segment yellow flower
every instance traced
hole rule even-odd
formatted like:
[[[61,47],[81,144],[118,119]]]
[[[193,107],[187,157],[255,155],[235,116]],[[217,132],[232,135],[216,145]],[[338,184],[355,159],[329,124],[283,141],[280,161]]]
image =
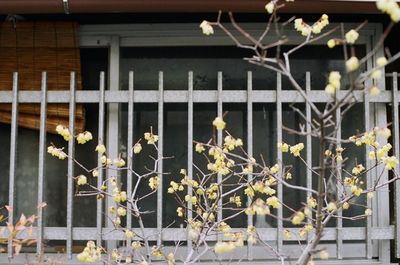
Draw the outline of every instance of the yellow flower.
[[[99,171],[96,169],[95,168],[92,172],[92,176],[94,177],[98,177],[99,175]]]
[[[271,174],[275,174],[279,172],[280,168],[279,164],[275,164],[274,166],[270,168],[270,172]]]
[[[284,236],[284,239],[289,240],[292,238],[292,235],[290,231],[286,229],[285,228],[283,232]]]
[[[336,91],[335,87],[330,84],[328,84],[325,88],[325,92],[330,95],[334,95]]]
[[[123,202],[127,201],[127,193],[124,191],[123,191],[119,193],[120,197],[120,201]]]
[[[203,145],[201,143],[197,143],[195,147],[195,151],[199,153],[201,153],[205,151],[205,149]]]
[[[374,79],[380,79],[382,75],[382,71],[380,70],[374,70],[371,74],[371,78]]]
[[[325,250],[323,250],[319,252],[320,259],[325,260],[329,259],[329,253]]]
[[[266,11],[270,14],[272,14],[275,8],[275,5],[273,1],[272,1],[267,4],[265,6]]]
[[[312,196],[308,196],[307,199],[307,203],[309,207],[314,208],[318,205],[317,204],[316,198],[315,200]]]
[[[388,61],[387,60],[385,57],[378,57],[376,61],[377,65],[381,67],[386,65]]]
[[[86,176],[82,175],[79,175],[77,178],[77,185],[83,185],[87,184],[87,180]]]
[[[141,243],[138,241],[133,241],[131,245],[132,249],[137,250],[141,248]]]
[[[71,140],[72,139],[72,135],[70,133],[68,128],[62,125],[57,125],[56,127],[56,131],[59,135],[63,136],[64,140],[67,141]]]
[[[234,243],[232,242],[224,242],[220,241],[215,244],[214,249],[215,253],[220,254],[228,253],[233,251],[236,247]]]
[[[152,190],[156,190],[158,187],[160,183],[160,178],[158,176],[153,176],[155,177],[151,177],[149,180],[149,186]]]
[[[358,197],[359,196],[360,196],[363,190],[355,185],[354,185],[352,186],[351,187],[351,191],[354,195]]]
[[[300,211],[299,211],[297,212],[296,212],[292,218],[292,224],[296,225],[301,224],[305,217],[304,213]]]
[[[295,145],[290,147],[290,153],[294,155],[293,156],[297,157],[300,156],[300,152],[304,149],[304,145],[303,143],[299,143]]]
[[[206,36],[214,34],[214,30],[210,23],[208,21],[204,20],[200,25],[199,27],[202,29],[203,34],[208,35]]]
[[[350,44],[354,44],[357,39],[358,39],[359,35],[359,34],[356,30],[352,29],[346,33],[345,36],[346,42]]]
[[[117,212],[118,216],[126,216],[127,211],[126,210],[126,209],[122,207],[118,207]]]
[[[145,133],[144,134],[144,138],[147,142],[149,144],[155,144],[158,140],[159,139],[158,135],[153,135],[155,134],[147,132]]]
[[[354,56],[352,57],[346,61],[346,68],[348,72],[352,72],[358,69],[359,67],[359,61],[357,57]]]
[[[80,133],[78,134],[77,138],[78,144],[84,144],[89,141],[93,139],[93,138],[92,134],[88,131],[84,131],[86,132]]]
[[[142,147],[140,143],[136,143],[133,148],[133,151],[135,154],[139,154],[141,152],[142,148]]]
[[[289,150],[289,145],[286,143],[278,143],[277,145],[278,149],[282,152],[288,152]]]
[[[112,163],[110,158],[109,160],[104,154],[100,159],[101,163],[105,166],[107,166],[111,164]]]
[[[387,170],[391,170],[395,168],[398,164],[398,159],[394,156],[390,156],[392,157],[387,157],[381,160],[384,162],[385,166],[385,167]]]
[[[334,48],[336,45],[336,41],[334,39],[330,39],[327,43],[327,46],[330,48]]]
[[[111,256],[112,260],[117,261],[121,259],[121,255],[117,249],[113,249],[112,254],[111,252]]]
[[[346,210],[350,207],[350,204],[347,202],[344,202],[342,207],[345,211]]]
[[[114,159],[113,162],[114,165],[119,168],[125,166],[125,161],[121,158],[116,158],[118,159]]]
[[[329,212],[333,212],[337,210],[337,207],[335,202],[331,202],[329,203],[328,203],[327,207],[327,211]]]
[[[276,196],[272,196],[272,197],[267,198],[267,205],[268,205],[274,208],[280,208],[281,206],[281,204],[279,200]]]
[[[339,72],[337,71],[331,71],[329,75],[328,81],[329,79],[329,84],[333,86],[336,89],[340,89],[340,84],[341,76]]]
[[[106,148],[103,144],[99,144],[98,146],[97,144],[95,151],[96,151],[100,154],[104,154],[106,152]]]
[[[368,208],[365,210],[365,215],[370,216],[372,215],[372,210]]]
[[[125,235],[128,239],[132,239],[135,235],[136,234],[132,231],[128,229],[126,230],[125,231]]]
[[[374,193],[372,192],[368,192],[367,194],[367,198],[370,199],[372,199],[374,197]]]
[[[218,130],[223,130],[225,128],[226,124],[221,117],[216,117],[213,122],[213,124],[217,129]]]
[[[380,89],[376,86],[372,86],[369,90],[370,95],[373,96],[378,96],[376,95],[380,94]]]
[[[355,166],[352,170],[352,174],[357,176],[358,175],[362,173],[365,169],[362,164],[359,164]]]

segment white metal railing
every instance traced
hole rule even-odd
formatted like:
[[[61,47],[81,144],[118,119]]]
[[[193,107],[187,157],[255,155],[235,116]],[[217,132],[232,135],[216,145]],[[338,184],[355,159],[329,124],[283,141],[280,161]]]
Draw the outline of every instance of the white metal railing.
[[[18,73],[14,74],[12,91],[0,91],[0,103],[12,103],[12,116],[10,140],[9,204],[14,207],[16,195],[15,186],[16,168],[18,164],[16,153],[18,141],[18,103],[40,103],[41,108],[40,115],[39,159],[37,176],[38,188],[37,203],[43,202],[45,173],[46,139],[46,107],[48,103],[69,103],[70,123],[70,131],[74,132],[74,115],[76,103],[95,103],[99,105],[98,135],[101,140],[105,137],[105,108],[107,104],[115,104],[128,103],[128,121],[127,144],[132,147],[133,139],[133,114],[136,103],[158,103],[158,112],[159,158],[163,155],[163,115],[165,103],[186,103],[188,116],[188,141],[187,145],[188,157],[187,163],[189,176],[193,174],[192,166],[193,160],[193,103],[216,103],[218,115],[223,115],[223,103],[245,103],[247,107],[247,120],[248,154],[253,155],[253,103],[272,103],[276,105],[276,117],[277,141],[282,141],[282,107],[283,103],[305,102],[299,93],[282,87],[281,76],[277,74],[277,89],[270,91],[252,90],[252,72],[247,73],[247,90],[231,91],[223,90],[222,72],[218,73],[218,90],[193,91],[193,72],[188,72],[188,89],[168,91],[163,88],[163,72],[159,73],[158,91],[134,91],[134,72],[129,72],[129,89],[125,91],[106,89],[104,72],[100,76],[100,89],[95,91],[75,90],[75,74],[71,73],[70,91],[49,91],[47,87],[47,75],[43,72],[41,91],[18,91]],[[336,241],[336,243],[325,243],[328,250],[335,255],[338,260],[349,258],[363,258],[372,264],[375,256],[385,264],[390,259],[388,248],[390,240],[400,239],[400,231],[389,224],[389,206],[394,205],[397,214],[400,208],[400,185],[395,185],[396,190],[394,202],[389,202],[388,192],[381,192],[369,203],[374,211],[374,217],[368,220],[365,227],[343,227],[339,220],[337,227],[327,228],[322,241]],[[73,209],[73,190],[74,164],[69,160],[68,165],[67,198],[67,218],[66,227],[46,227],[43,223],[43,213],[40,208],[37,225],[33,230],[33,236],[38,239],[37,252],[41,252],[43,240],[66,240],[66,253],[71,262],[75,261],[72,249],[75,240],[96,240],[99,245],[104,241],[125,240],[124,234],[114,230],[110,224],[103,225],[103,203],[97,201],[96,227],[73,227],[72,219]],[[366,131],[375,126],[386,126],[386,106],[392,105],[392,126],[394,153],[399,156],[399,119],[398,106],[400,99],[397,85],[398,77],[397,72],[390,75],[393,86],[393,91],[384,90],[376,97],[364,96],[362,91],[353,92],[356,100],[364,104],[364,122]],[[157,228],[145,228],[145,232],[152,240],[165,241],[187,240],[185,229],[176,228],[163,228],[162,201],[164,197],[163,190],[159,188],[157,199]],[[282,237],[284,226],[283,221],[278,221],[277,228],[259,228],[262,239],[275,242],[279,250],[296,255],[295,247],[286,243],[297,239],[286,240]],[[235,257],[239,259],[246,255],[246,260],[272,260],[259,247],[250,245],[236,253]],[[322,91],[311,90],[311,74],[306,72],[306,94],[312,102],[327,102],[331,99]],[[306,138],[307,162],[311,162],[311,136]],[[368,178],[368,186],[377,181],[377,172],[372,171]],[[0,262],[8,262],[7,258],[12,256],[10,244],[8,254],[0,254]],[[70,156],[74,156],[74,141],[69,141],[68,152]],[[100,171],[97,184],[101,187],[105,172]],[[135,181],[129,172],[127,176],[128,188]],[[278,196],[281,201],[284,197],[281,186],[278,186]],[[307,174],[307,186],[311,188],[312,182],[311,175]],[[132,216],[127,217],[127,227],[132,228]],[[306,118],[311,119],[311,110],[306,106]],[[395,214],[396,227],[400,222],[400,215]],[[12,212],[9,218],[9,222],[16,221]],[[279,220],[282,220],[282,209],[277,214]],[[218,142],[222,142],[222,134],[217,134]],[[399,244],[396,244],[396,256],[399,256]],[[338,97],[344,96],[345,91],[340,91]],[[384,181],[389,177],[385,174],[380,181]],[[248,225],[252,224],[252,218],[247,218]],[[277,158],[281,160],[281,155],[278,151]],[[128,159],[133,154],[129,150]],[[189,247],[191,243],[189,239],[187,243]],[[18,258],[10,262],[18,262]],[[179,251],[185,251],[185,246]],[[221,218],[222,212],[217,217]]]

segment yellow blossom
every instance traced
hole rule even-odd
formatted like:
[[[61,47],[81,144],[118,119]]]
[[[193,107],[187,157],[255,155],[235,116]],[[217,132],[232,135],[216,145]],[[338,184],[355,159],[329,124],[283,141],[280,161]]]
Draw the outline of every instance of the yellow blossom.
[[[215,253],[220,254],[228,253],[233,251],[236,247],[232,242],[224,242],[220,241],[215,244],[214,249]]]
[[[294,155],[293,156],[297,157],[300,156],[300,152],[304,149],[304,145],[303,143],[299,143],[295,145],[290,147],[290,153]]]
[[[126,216],[127,211],[126,210],[126,209],[122,207],[118,207],[117,212],[118,216]]]
[[[149,185],[148,183],[149,187],[153,190],[156,190],[158,187],[160,183],[160,178],[158,176],[153,176],[155,177],[151,177],[149,180]]]
[[[372,86],[369,90],[370,95],[372,96],[376,96],[380,94],[380,89],[376,86]]]
[[[202,29],[203,34],[207,35],[211,35],[214,34],[214,30],[212,26],[208,21],[204,20],[200,25],[199,27]]]
[[[92,172],[92,176],[94,177],[98,177],[99,175],[99,171],[96,169],[95,168]]]
[[[334,48],[336,45],[336,41],[334,39],[330,39],[327,43],[327,46],[330,48]]]
[[[390,156],[392,157],[387,157],[383,159],[382,160],[385,165],[385,167],[387,170],[391,170],[395,168],[398,164],[398,159],[394,156]]]
[[[289,145],[286,143],[278,143],[277,145],[278,149],[282,152],[288,152],[289,150]]]
[[[329,212],[333,212],[337,210],[337,207],[335,202],[331,202],[329,203],[328,203],[327,207],[327,211]]]
[[[371,74],[371,78],[374,79],[380,79],[382,76],[382,71],[380,70],[374,70]]]
[[[359,34],[356,30],[352,29],[346,33],[345,36],[346,42],[350,44],[354,44],[357,39],[358,39],[359,35]]]
[[[365,169],[363,165],[361,164],[359,164],[355,166],[352,170],[352,174],[358,176],[356,175],[360,175]]]
[[[308,196],[307,199],[307,203],[309,207],[314,208],[317,206],[317,202],[316,199],[311,196]]]
[[[100,154],[104,154],[106,152],[106,148],[103,144],[99,144],[98,146],[97,144],[95,151],[96,151]]]
[[[365,215],[367,216],[371,216],[372,214],[372,210],[369,208],[368,207],[365,211]]]
[[[272,14],[275,8],[275,3],[272,1],[271,1],[265,5],[265,7],[266,11],[270,14]]]
[[[350,204],[347,202],[344,202],[342,207],[345,211],[346,210],[350,207]]]
[[[351,58],[346,61],[346,66],[347,72],[352,72],[358,69],[359,67],[359,61],[357,57],[353,56]]]
[[[372,192],[368,192],[367,194],[367,198],[370,199],[372,199],[374,197],[374,193]]]
[[[125,161],[121,158],[117,158],[113,160],[113,164],[117,167],[120,168],[124,166],[125,166]]]
[[[77,178],[77,185],[83,185],[87,184],[87,177],[83,175],[79,175]]]
[[[303,221],[305,217],[304,213],[300,211],[299,211],[295,213],[292,218],[292,224],[297,225],[301,224]]]
[[[382,67],[386,65],[388,61],[387,60],[385,57],[380,57],[378,58],[377,58],[376,62],[378,66]]]
[[[325,250],[323,250],[319,252],[320,259],[325,260],[329,259],[329,253]]]
[[[197,143],[195,147],[195,151],[199,153],[201,153],[205,151],[205,149],[203,145],[201,143]]]
[[[78,134],[77,139],[78,144],[84,144],[89,141],[93,139],[92,134],[88,131],[84,131],[86,132],[80,133]]]
[[[56,132],[63,137],[65,141],[69,141],[73,138],[68,128],[62,125],[57,125],[56,128]]]
[[[158,135],[156,135],[151,132],[152,133],[147,132],[145,133],[144,134],[144,138],[147,142],[149,144],[155,144],[158,140],[159,139]]]
[[[142,148],[141,144],[140,143],[136,143],[133,147],[133,151],[135,154],[139,154],[141,152]]]
[[[289,240],[292,238],[292,235],[290,231],[286,229],[285,228],[283,232],[284,236],[284,239]]]
[[[136,234],[132,231],[128,229],[126,230],[125,231],[125,235],[128,239],[132,239],[135,235]]]
[[[280,208],[281,206],[281,204],[279,200],[276,196],[272,196],[272,197],[267,198],[266,202],[268,203],[266,204],[274,208]]]
[[[178,207],[176,211],[178,216],[181,217],[183,216],[183,208],[182,207]]]
[[[131,245],[132,249],[137,250],[141,248],[141,243],[138,241],[133,241]]]
[[[279,172],[280,168],[279,164],[276,164],[270,168],[270,172],[271,174],[275,174]]]
[[[216,128],[218,130],[223,130],[225,128],[226,124],[221,117],[216,117],[213,122],[213,124]]]

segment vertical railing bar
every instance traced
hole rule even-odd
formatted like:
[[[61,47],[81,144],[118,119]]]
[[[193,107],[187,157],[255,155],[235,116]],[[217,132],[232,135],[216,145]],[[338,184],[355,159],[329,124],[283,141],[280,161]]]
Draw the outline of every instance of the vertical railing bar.
[[[14,211],[15,189],[16,162],[17,143],[18,133],[18,73],[14,71],[13,75],[12,102],[11,122],[11,126],[10,149],[10,157],[9,180],[9,200],[8,205],[12,210],[8,214],[8,222],[12,224],[14,223]],[[12,241],[11,238],[8,242],[8,257],[11,258],[13,257],[12,246]]]
[[[68,158],[67,189],[67,238],[66,247],[68,260],[72,258],[72,241],[73,213],[73,193],[74,185],[73,187],[74,181],[74,163],[73,159],[75,150],[75,142],[73,138],[68,141],[68,152],[69,160]],[[70,91],[69,114],[69,130],[71,135],[75,135],[75,93],[76,79],[75,72],[71,72],[70,79]]]
[[[187,119],[188,125],[188,132],[187,153],[188,157],[187,158],[187,172],[190,180],[194,179],[193,178],[193,73],[191,70],[188,74],[188,121]],[[188,204],[188,209],[187,216],[188,220],[192,219],[192,212],[193,206],[190,199],[189,199]],[[193,190],[191,186],[189,184],[188,189],[188,195],[192,197],[193,191]],[[189,252],[192,248],[192,241],[188,239],[187,242]]]
[[[397,72],[393,72],[392,89],[393,96],[392,97],[392,127],[394,134],[393,138],[394,144],[394,153],[395,157],[399,157],[400,155],[399,122],[399,110],[398,103],[399,105],[398,99],[399,101],[398,92],[398,77]],[[400,242],[399,244],[400,236],[400,227],[399,229],[400,221],[400,185],[397,181],[395,184],[395,194],[394,192],[395,200],[395,218],[396,222],[395,230],[396,228],[395,241],[395,254],[396,258],[400,258]],[[395,170],[399,173],[399,166],[397,165]]]
[[[41,86],[40,125],[39,140],[39,150],[38,173],[38,202],[37,200],[38,208],[37,233],[37,253],[42,253],[43,229],[43,222],[44,224],[43,215],[43,207],[42,207],[44,196],[43,191],[44,193],[45,169],[45,159],[46,131],[47,97],[47,73],[42,71]]]
[[[306,154],[306,159],[307,165],[311,165],[312,167],[312,147],[311,126],[312,117],[311,110],[311,106],[308,104],[306,104],[306,129],[307,133],[306,140],[306,149],[307,147]],[[306,72],[306,95],[310,94],[311,88],[311,77],[310,72]],[[308,189],[311,190],[312,188],[312,172],[311,170],[307,170],[306,179],[307,177],[306,184]],[[312,212],[310,208],[309,207],[310,212],[307,219],[307,223],[310,224],[312,223]],[[309,243],[311,239],[311,233],[307,233],[307,242]],[[307,192],[307,197],[312,196],[311,192]]]
[[[366,255],[367,259],[371,259],[373,254],[372,253],[373,249],[372,248],[372,233],[371,228],[372,224],[372,220],[371,216],[368,216],[366,222],[367,220],[366,235]],[[370,128],[370,104],[369,97],[368,93],[365,93],[364,98],[364,115],[365,131],[368,131]],[[368,188],[372,187],[372,179],[371,174],[369,171],[366,173],[367,187]],[[368,155],[368,146],[366,146],[365,152],[366,168],[370,168],[370,163]],[[371,199],[367,198],[367,208],[371,208],[372,204]]]
[[[223,82],[223,77],[222,72],[218,71],[218,79],[217,88],[218,92],[217,97],[217,116],[222,118],[223,114],[223,104],[222,100]],[[223,216],[222,209],[222,200],[221,198],[218,202],[218,207],[217,220],[218,222],[222,220]],[[222,130],[218,130],[217,133],[217,142],[218,146],[222,146],[222,139],[223,137]],[[222,183],[222,175],[218,173],[217,179],[218,183]],[[222,194],[222,186],[220,186],[220,194]]]
[[[127,193],[129,199],[132,195],[132,187],[133,183],[132,176],[132,170],[131,172],[133,161],[133,132],[134,98],[134,72],[130,70],[129,75],[129,80],[128,87],[129,91],[128,104],[128,119],[127,138],[127,163],[128,167],[127,172]],[[127,229],[132,229],[132,206],[129,202],[127,205],[128,212],[127,217]],[[129,237],[127,241],[127,246],[130,246],[131,240]]]
[[[343,259],[343,236],[342,229],[343,225],[342,216],[342,209],[340,206],[337,213],[339,218],[337,218],[337,235],[336,239],[337,245],[337,258],[339,259]],[[341,129],[341,109],[337,107],[335,115],[337,131],[336,134],[336,148],[341,147],[341,136],[342,138]],[[337,161],[337,181],[341,181],[342,179],[342,165],[341,161]],[[336,192],[337,194],[337,198],[339,198],[340,192],[341,192],[338,188]]]
[[[104,107],[105,101],[105,97],[104,93],[105,87],[105,73],[100,71],[99,92],[99,104],[98,127],[98,138],[99,144],[104,144],[104,125],[105,105]],[[102,212],[103,204],[103,200],[97,200],[96,216],[97,238],[97,245],[100,246],[102,245],[102,237],[103,217]],[[97,168],[98,166],[99,175],[97,178],[97,188],[100,190],[103,183],[104,170],[102,169],[102,165],[101,158],[102,154],[98,153],[98,157]]]
[[[164,111],[164,90],[163,77],[163,73],[161,70],[159,73],[159,84],[158,91],[159,89],[158,110],[158,133],[159,137],[158,146],[158,171],[163,173],[163,163],[162,159],[163,155],[163,140]],[[157,227],[159,235],[157,242],[160,247],[162,240],[162,217],[163,195],[163,177],[160,172],[158,176],[160,180],[159,187],[157,191]]]
[[[282,85],[282,77],[280,73],[277,73],[277,87],[276,96],[277,118],[277,141],[278,143],[282,142]],[[278,252],[281,252],[283,247],[283,240],[282,242],[283,236],[283,224],[282,220],[283,216],[283,211],[281,206],[277,210],[278,219],[277,222],[277,246]],[[277,190],[278,196],[279,201],[283,202],[283,192],[282,183],[278,182]],[[277,162],[280,164],[281,168],[283,164],[282,157],[282,152],[277,148]],[[282,175],[282,169],[280,171]]]
[[[247,75],[247,152],[249,157],[253,157],[253,108],[252,95],[253,85],[252,72],[248,70]],[[252,260],[253,258],[253,250],[252,243],[248,242],[248,260]],[[247,221],[248,226],[253,226],[253,216],[248,214]],[[251,183],[253,179],[252,174],[248,174],[248,182]],[[251,197],[247,197],[247,206],[251,205]]]
[[[107,135],[106,133],[107,141],[107,157],[111,159],[119,158],[120,154],[120,102],[114,102],[107,104],[107,117],[106,121]],[[109,74],[108,91],[118,91],[120,88],[120,36],[116,35],[111,37],[109,49]],[[115,177],[119,183],[121,179],[121,171],[117,170],[113,167],[107,166],[106,175],[106,180]],[[106,209],[113,207],[117,207],[117,204],[110,195],[105,197],[106,203]],[[107,250],[111,250],[117,247],[117,240],[107,240],[106,243]],[[107,228],[114,228],[115,226],[114,218],[104,218]],[[114,188],[111,182],[107,181],[107,188],[110,192]]]

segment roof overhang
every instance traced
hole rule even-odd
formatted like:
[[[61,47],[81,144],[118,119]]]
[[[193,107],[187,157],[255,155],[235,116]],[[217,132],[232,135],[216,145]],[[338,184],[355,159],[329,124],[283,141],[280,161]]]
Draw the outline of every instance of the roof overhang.
[[[70,13],[126,13],[149,12],[217,12],[218,10],[238,12],[255,12],[259,13],[264,12],[264,7],[268,0],[169,0],[100,0],[4,0],[0,0],[0,14],[43,14]],[[376,0],[295,0],[294,2],[286,3],[280,12],[287,13],[343,13],[372,14],[379,13],[375,5]]]

